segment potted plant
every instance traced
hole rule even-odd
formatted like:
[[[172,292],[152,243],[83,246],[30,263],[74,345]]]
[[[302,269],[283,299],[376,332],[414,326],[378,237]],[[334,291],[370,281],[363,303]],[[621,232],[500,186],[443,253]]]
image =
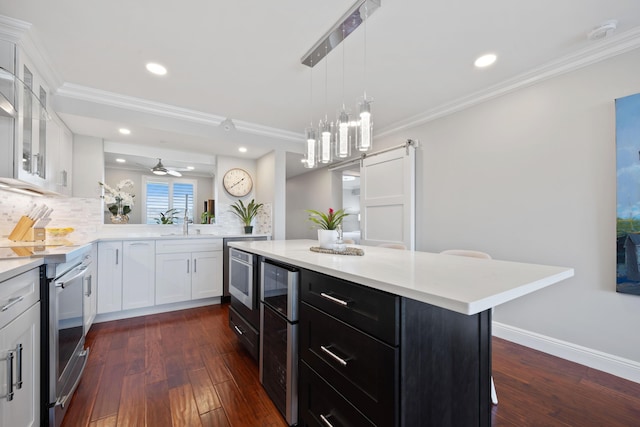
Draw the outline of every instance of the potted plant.
[[[156,222],[156,224],[174,224],[174,221],[178,220],[177,219],[177,215],[176,215],[178,211],[177,209],[170,209],[162,213],[161,211],[160,216],[161,217],[154,218]]]
[[[233,213],[240,218],[244,225],[245,234],[251,234],[253,229],[251,223],[256,216],[263,205],[262,203],[255,203],[254,199],[253,199],[245,206],[242,200],[237,200],[231,207]]]
[[[310,214],[308,220],[312,222],[318,226],[318,240],[321,248],[332,249],[338,237],[338,232],[336,231],[341,225],[344,218],[349,215],[342,209],[336,210],[329,208],[328,213],[321,212],[316,210],[305,210]]]

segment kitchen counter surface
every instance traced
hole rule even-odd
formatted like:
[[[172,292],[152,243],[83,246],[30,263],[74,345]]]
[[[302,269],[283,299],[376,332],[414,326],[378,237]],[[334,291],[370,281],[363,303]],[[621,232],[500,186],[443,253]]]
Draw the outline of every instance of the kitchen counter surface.
[[[0,282],[2,282],[20,274],[24,273],[43,264],[44,260],[41,258],[19,258],[21,259],[4,260],[0,261]]]
[[[313,240],[269,240],[271,241],[231,242],[230,246],[290,264],[437,306],[468,315],[472,315],[554,284],[575,275],[572,268],[495,260],[490,260],[450,255],[367,246],[350,245],[364,250],[364,256],[353,256],[326,254],[309,251],[311,246],[317,246],[318,242]]]

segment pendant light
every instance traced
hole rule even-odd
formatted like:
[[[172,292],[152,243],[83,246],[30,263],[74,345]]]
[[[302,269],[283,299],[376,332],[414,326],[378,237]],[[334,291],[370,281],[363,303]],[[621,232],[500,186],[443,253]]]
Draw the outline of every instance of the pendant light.
[[[323,164],[331,163],[333,160],[332,144],[333,140],[333,123],[329,122],[328,117],[326,113],[327,109],[328,87],[328,58],[325,53],[324,62],[325,60],[325,116],[324,120],[321,120],[319,124],[320,143],[319,154],[319,162]]]
[[[345,84],[345,24],[342,24],[342,31],[343,54],[342,65],[342,102],[343,100],[342,108],[338,116],[336,128],[335,141],[335,156],[338,158],[348,158],[351,154],[351,136],[349,127],[350,125],[350,118],[345,106],[344,100]]]
[[[364,58],[363,75],[363,80],[365,88],[363,99],[359,103],[358,107],[359,115],[359,124],[356,135],[356,146],[358,151],[365,152],[372,149],[373,125],[371,114],[371,99],[367,99],[366,90],[367,44],[366,34],[367,35],[367,17],[368,10],[367,5],[365,2],[364,7],[365,14],[363,26],[364,50],[363,56]]]
[[[305,157],[303,160],[305,168],[315,168],[317,165],[317,146],[316,131],[313,125],[313,80],[312,71],[311,71],[310,88],[310,104],[311,122],[309,127],[305,129],[306,144],[306,148]],[[313,68],[311,65],[311,70],[313,70]]]

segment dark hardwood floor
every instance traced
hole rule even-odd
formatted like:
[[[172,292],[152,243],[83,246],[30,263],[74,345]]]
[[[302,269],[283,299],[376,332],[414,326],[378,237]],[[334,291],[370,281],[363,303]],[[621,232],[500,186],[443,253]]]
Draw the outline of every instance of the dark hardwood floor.
[[[90,426],[136,426],[140,427],[189,426],[277,427],[287,425],[258,382],[258,366],[237,342],[235,336],[228,327],[228,305],[206,307],[105,323],[95,324],[88,335],[87,343],[91,348],[86,370],[63,423],[63,427]],[[515,344],[494,337],[493,342],[493,374],[500,403],[492,409],[493,426],[640,426],[640,385]]]

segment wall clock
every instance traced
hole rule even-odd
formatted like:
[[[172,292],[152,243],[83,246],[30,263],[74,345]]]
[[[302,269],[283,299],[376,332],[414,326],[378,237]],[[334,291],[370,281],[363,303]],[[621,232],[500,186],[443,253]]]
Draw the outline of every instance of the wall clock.
[[[226,191],[231,195],[237,197],[243,197],[250,193],[253,185],[252,178],[248,172],[239,168],[234,168],[229,170],[224,174],[223,181],[223,185]]]

